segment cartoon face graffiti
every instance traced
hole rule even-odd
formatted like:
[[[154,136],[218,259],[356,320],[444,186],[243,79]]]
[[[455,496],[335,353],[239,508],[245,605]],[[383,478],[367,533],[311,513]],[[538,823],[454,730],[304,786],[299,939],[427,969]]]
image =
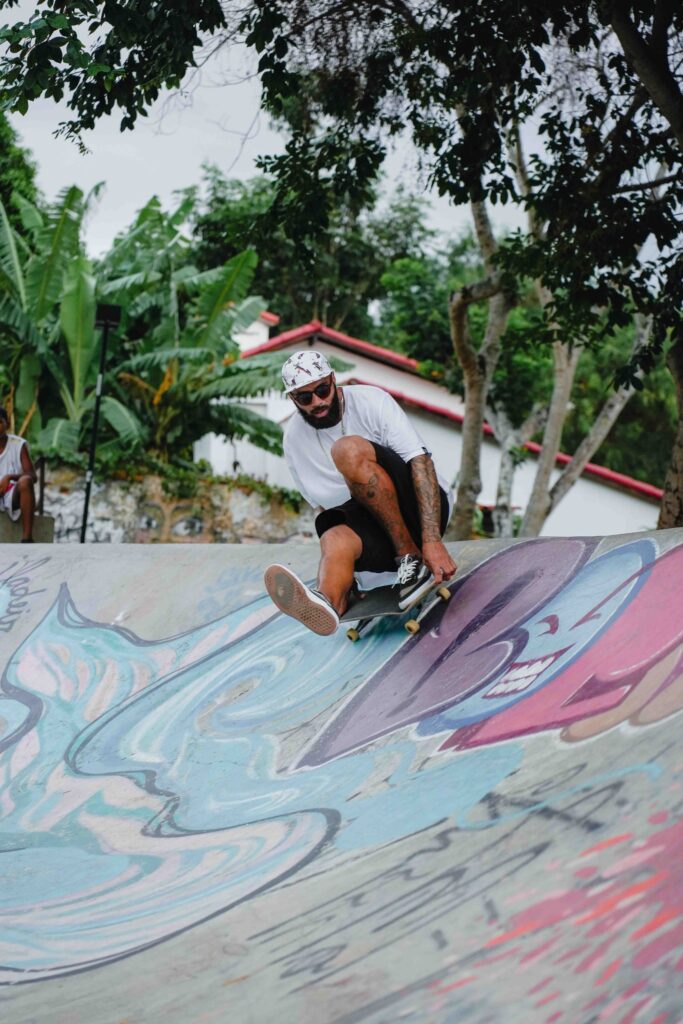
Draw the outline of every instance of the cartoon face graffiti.
[[[594,560],[587,561],[593,547],[591,540],[570,539],[534,542],[507,549],[480,566],[455,589],[449,605],[437,607],[423,622],[424,637],[409,643],[365,683],[302,758],[301,764],[321,763],[405,725],[419,723],[419,735],[465,727],[489,717],[530,696],[556,678],[597,639],[644,585],[656,552],[651,542],[646,540],[626,544]]]
[[[653,545],[644,541],[623,546],[586,564],[566,586],[534,614],[513,629],[505,639],[511,644],[510,658],[493,678],[440,714],[421,722],[420,734],[449,730],[487,718],[526,698],[540,688],[547,685],[589,648],[634,597],[647,580],[654,557]]]

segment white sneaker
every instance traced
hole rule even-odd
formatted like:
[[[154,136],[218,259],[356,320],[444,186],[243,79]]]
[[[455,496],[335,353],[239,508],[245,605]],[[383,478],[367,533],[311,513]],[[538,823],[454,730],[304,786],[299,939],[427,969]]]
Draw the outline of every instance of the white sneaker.
[[[277,563],[267,567],[264,577],[265,586],[269,595],[280,611],[296,619],[309,629],[320,635],[332,635],[339,626],[339,617],[334,609],[323,595],[309,587],[288,568]]]

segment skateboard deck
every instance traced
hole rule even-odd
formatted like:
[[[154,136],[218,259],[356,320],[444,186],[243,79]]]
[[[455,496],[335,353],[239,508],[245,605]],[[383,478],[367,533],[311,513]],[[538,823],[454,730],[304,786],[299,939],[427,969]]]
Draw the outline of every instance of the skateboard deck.
[[[419,633],[421,616],[430,607],[440,601],[448,601],[452,594],[444,583],[434,583],[419,599],[403,608],[399,607],[398,591],[392,586],[385,586],[363,592],[354,598],[345,612],[340,617],[340,622],[356,622],[356,626],[347,629],[347,637],[354,642],[360,638],[361,633],[371,625],[374,620],[388,616],[410,616],[404,624],[404,628],[411,634]]]

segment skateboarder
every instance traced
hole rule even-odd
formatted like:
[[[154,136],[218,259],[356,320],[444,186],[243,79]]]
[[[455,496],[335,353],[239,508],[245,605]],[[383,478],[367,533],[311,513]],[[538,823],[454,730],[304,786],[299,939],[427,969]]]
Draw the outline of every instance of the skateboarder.
[[[8,433],[9,417],[6,410],[0,406],[0,509],[8,514],[12,520],[22,519],[22,543],[33,543],[32,533],[35,509],[35,498],[34,485],[37,478],[26,441],[19,436]]]
[[[265,573],[266,589],[280,609],[321,635],[334,633],[347,606],[356,573],[393,571],[400,602],[407,605],[436,583],[452,578],[457,568],[441,539],[451,512],[449,486],[436,475],[431,455],[397,403],[381,388],[363,385],[337,386],[334,372],[324,354],[313,350],[296,351],[282,366],[284,388],[298,410],[285,429],[284,454],[291,473],[304,498],[318,512],[315,523],[322,553],[316,589],[307,587],[287,566],[271,566]]]

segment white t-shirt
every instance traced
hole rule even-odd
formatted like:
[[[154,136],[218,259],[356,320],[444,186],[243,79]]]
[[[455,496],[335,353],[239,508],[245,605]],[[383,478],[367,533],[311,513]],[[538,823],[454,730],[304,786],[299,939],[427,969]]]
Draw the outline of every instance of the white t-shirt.
[[[344,385],[343,389],[344,403],[343,421],[328,429],[317,429],[306,422],[297,411],[284,428],[284,452],[287,464],[297,487],[307,502],[313,507],[332,508],[342,504],[351,497],[347,485],[331,459],[330,450],[334,442],[343,436],[357,435],[391,449],[406,462],[421,454],[431,454],[403,411],[394,399],[381,388],[368,385]],[[437,472],[438,482],[446,493],[452,506],[452,496],[449,486]]]

